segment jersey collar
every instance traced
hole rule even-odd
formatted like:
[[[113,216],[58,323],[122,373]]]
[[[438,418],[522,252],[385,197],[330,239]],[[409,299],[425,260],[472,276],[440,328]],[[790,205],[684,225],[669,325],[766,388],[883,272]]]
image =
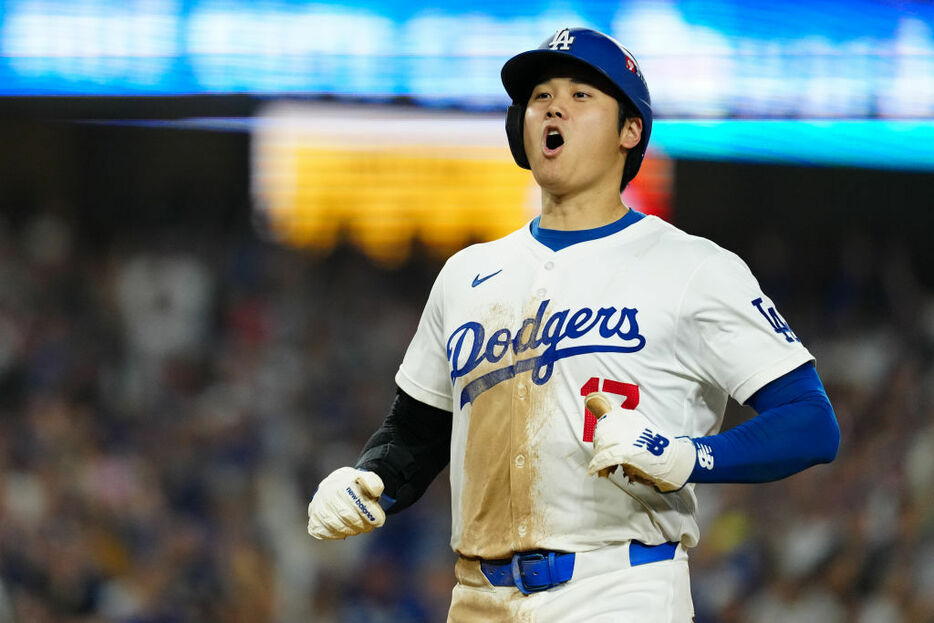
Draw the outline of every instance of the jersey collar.
[[[530,224],[531,235],[539,242],[553,251],[557,251],[578,243],[589,241],[608,236],[620,231],[644,218],[646,215],[630,208],[626,214],[615,222],[597,228],[581,230],[559,230],[540,228],[540,216],[535,217]]]

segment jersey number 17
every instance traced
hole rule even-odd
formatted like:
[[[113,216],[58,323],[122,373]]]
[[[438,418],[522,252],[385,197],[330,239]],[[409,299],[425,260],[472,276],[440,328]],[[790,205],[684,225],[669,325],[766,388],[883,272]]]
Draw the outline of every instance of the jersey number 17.
[[[617,381],[610,379],[602,379],[602,389],[601,385],[601,379],[597,377],[591,377],[581,388],[580,392],[581,396],[586,396],[593,392],[598,391],[623,396],[624,400],[620,406],[624,409],[633,410],[638,406],[640,400],[639,387],[634,384]],[[583,442],[592,442],[597,419],[585,406],[583,437]]]

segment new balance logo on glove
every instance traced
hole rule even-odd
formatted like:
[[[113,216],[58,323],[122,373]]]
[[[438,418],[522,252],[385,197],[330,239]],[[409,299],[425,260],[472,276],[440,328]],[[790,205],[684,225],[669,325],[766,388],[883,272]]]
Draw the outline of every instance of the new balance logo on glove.
[[[348,486],[345,490],[355,504],[363,515],[372,522],[376,522],[376,518],[372,514],[364,503],[356,493]]]
[[[670,443],[669,439],[659,434],[654,434],[652,430],[646,428],[635,442],[634,446],[644,448],[652,454],[656,456],[661,456],[666,448]]]
[[[594,455],[588,467],[588,474],[609,477],[618,466],[622,466],[623,474],[632,482],[653,486],[662,493],[677,491],[685,485],[695,466],[697,451],[692,440],[686,436],[677,437],[667,432],[660,432],[659,427],[637,410],[625,411],[601,392],[594,392],[586,396],[585,405],[588,411],[598,417],[593,439]]]

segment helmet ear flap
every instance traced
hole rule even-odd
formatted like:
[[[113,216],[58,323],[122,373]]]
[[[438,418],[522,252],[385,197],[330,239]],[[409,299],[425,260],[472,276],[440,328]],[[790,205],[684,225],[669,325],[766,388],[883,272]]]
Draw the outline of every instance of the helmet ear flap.
[[[520,168],[530,169],[530,165],[524,149],[523,124],[525,110],[525,106],[513,104],[507,108],[506,121],[506,132],[509,145],[512,154],[515,161]]]

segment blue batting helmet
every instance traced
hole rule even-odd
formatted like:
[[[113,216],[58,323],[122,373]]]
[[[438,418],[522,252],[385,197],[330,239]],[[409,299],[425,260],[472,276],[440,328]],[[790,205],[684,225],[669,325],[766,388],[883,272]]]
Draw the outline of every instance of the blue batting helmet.
[[[637,174],[645,154],[652,127],[651,101],[647,85],[635,58],[613,38],[594,30],[582,28],[564,28],[535,49],[518,54],[505,63],[501,72],[502,82],[513,104],[507,109],[506,130],[511,152],[517,164],[526,169],[530,168],[523,141],[523,121],[527,102],[532,90],[540,80],[548,66],[562,60],[570,60],[590,68],[609,80],[614,97],[627,103],[637,111],[643,122],[641,142],[629,152],[623,173],[621,189]]]

